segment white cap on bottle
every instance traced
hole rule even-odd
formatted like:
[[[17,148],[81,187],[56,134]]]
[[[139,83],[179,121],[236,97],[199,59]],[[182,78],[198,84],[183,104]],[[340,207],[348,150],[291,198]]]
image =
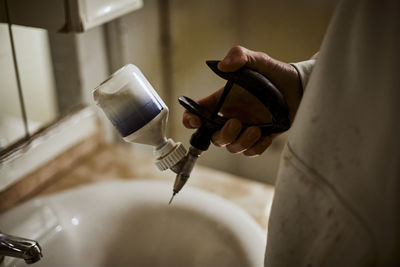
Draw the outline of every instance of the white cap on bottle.
[[[155,150],[154,153],[156,157],[155,165],[159,168],[158,169],[162,171],[170,168],[179,162],[186,154],[186,150],[182,144],[180,142],[176,143],[171,139],[168,139],[165,145],[159,149]]]

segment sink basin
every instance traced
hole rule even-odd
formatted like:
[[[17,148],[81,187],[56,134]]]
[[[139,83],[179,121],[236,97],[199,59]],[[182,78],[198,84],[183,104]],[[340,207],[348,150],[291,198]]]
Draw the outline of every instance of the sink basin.
[[[103,266],[203,266],[262,266],[266,241],[265,234],[256,222],[245,212],[230,202],[217,196],[198,189],[187,187],[176,197],[171,205],[167,204],[171,194],[171,183],[142,180],[144,181],[120,181],[99,183],[29,201],[5,213],[0,216],[0,229],[5,233],[35,239],[41,244],[44,258],[32,266],[42,267]],[[7,257],[1,266],[27,266],[24,261]]]

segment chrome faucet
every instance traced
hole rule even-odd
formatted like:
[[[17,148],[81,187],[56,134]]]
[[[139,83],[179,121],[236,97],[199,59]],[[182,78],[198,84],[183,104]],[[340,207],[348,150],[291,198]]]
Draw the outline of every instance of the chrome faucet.
[[[4,234],[4,233],[0,232],[0,264],[5,256],[8,256],[17,258],[24,259],[27,264],[31,264],[36,262],[40,260],[42,256],[41,249],[38,242],[33,240],[22,238]]]

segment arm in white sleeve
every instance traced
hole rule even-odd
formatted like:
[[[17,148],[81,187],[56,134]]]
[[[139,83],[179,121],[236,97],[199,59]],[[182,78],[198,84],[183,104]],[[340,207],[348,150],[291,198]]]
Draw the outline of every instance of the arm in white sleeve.
[[[295,67],[299,75],[303,89],[303,91],[304,91],[308,82],[309,78],[311,74],[315,63],[318,57],[318,53],[317,53],[309,60],[304,61],[295,63],[290,63],[291,65]]]

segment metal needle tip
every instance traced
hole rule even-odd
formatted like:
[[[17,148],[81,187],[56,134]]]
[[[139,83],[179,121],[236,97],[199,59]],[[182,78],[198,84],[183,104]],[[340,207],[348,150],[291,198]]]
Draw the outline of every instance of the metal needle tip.
[[[173,200],[175,195],[177,194],[174,192],[168,204],[169,206],[171,204],[172,200]]]

